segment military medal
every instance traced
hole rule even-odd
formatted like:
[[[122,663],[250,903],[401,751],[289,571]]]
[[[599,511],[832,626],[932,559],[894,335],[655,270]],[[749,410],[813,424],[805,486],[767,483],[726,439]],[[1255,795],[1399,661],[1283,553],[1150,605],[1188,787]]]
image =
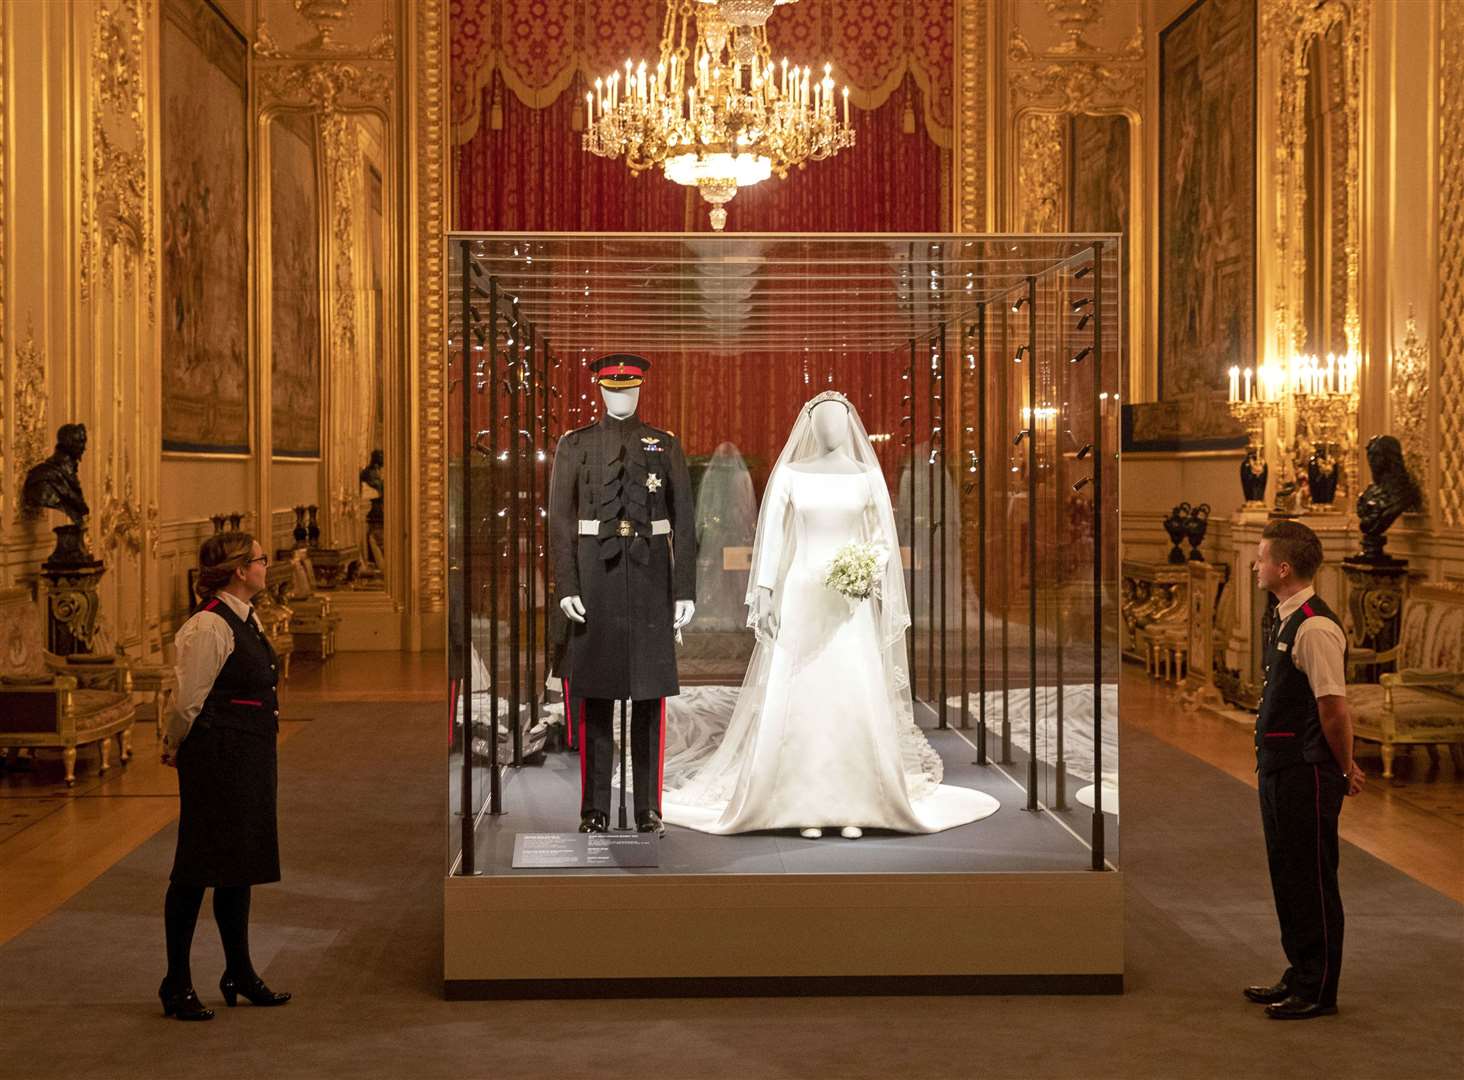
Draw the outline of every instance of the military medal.
[[[657,492],[662,486],[662,481],[656,474],[650,473],[647,477],[646,485],[649,492]]]

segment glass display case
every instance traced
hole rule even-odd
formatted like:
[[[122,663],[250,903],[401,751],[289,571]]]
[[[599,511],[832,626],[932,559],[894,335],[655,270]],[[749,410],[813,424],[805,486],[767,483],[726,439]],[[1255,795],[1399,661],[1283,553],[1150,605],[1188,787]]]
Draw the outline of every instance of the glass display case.
[[[596,993],[707,981],[756,993],[809,984],[893,989],[1118,990],[1123,975],[1118,815],[1118,469],[1121,357],[1119,238],[1108,235],[976,236],[457,234],[450,236],[449,410],[450,732],[445,961],[449,994]],[[625,715],[612,712],[613,798],[606,831],[581,832],[585,700],[572,696],[578,653],[550,553],[553,545],[593,545],[608,574],[625,559],[628,612],[672,610],[666,580],[631,564],[664,549],[672,566],[695,559],[696,615],[676,633],[660,616],[630,615],[623,664],[673,633],[679,693],[660,699],[649,773],[666,832],[637,830]],[[594,520],[582,494],[601,474],[578,449],[578,512],[550,514],[557,452],[614,425],[590,364],[616,352],[650,360],[633,419],[645,433],[623,454],[624,484],[647,483],[666,526]],[[842,404],[836,437],[859,459],[855,541],[881,545],[893,567],[867,598],[835,593],[812,532],[845,482],[789,455],[790,439],[832,454],[815,420],[819,401]],[[801,537],[769,596],[780,627],[749,628],[747,600],[775,562],[763,537]],[[690,501],[672,511],[675,480],[666,449],[685,454]],[[864,625],[884,631],[885,658],[858,643]],[[766,809],[789,798],[811,828]],[[721,776],[720,802],[684,808]],[[794,594],[824,613],[803,619]]]

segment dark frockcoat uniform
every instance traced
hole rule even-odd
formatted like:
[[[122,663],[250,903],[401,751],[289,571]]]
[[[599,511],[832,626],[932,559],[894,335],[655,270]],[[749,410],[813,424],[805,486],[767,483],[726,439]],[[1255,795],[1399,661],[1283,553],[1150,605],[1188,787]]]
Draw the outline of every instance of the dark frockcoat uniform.
[[[583,742],[584,808],[608,812],[612,757],[611,702],[628,698],[635,702],[632,740],[637,810],[658,809],[664,698],[679,693],[675,647],[674,611],[677,600],[694,600],[696,558],[693,496],[683,451],[676,437],[632,417],[624,420],[607,416],[595,424],[565,434],[557,446],[551,479],[549,531],[556,600],[578,595],[586,608],[586,623],[571,623],[563,664],[572,742]]]

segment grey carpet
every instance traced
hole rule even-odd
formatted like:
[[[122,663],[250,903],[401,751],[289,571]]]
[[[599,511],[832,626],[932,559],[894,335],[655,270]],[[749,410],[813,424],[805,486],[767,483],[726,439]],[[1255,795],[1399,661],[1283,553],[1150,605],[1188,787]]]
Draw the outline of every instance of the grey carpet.
[[[283,1010],[230,1010],[208,1025],[185,1025],[161,1019],[153,994],[162,970],[161,902],[175,831],[163,830],[49,917],[0,949],[0,1077],[158,1078],[208,1075],[278,1077],[809,1077],[1184,1078],[1248,1075],[1428,1078],[1457,1076],[1464,1067],[1461,907],[1349,845],[1342,854],[1348,943],[1341,1016],[1295,1026],[1266,1021],[1237,992],[1243,982],[1276,975],[1281,967],[1252,790],[1188,756],[1139,733],[1122,733],[1129,991],[1109,998],[831,998],[552,1003],[447,1003],[440,999],[441,880],[447,843],[445,719],[435,707],[384,705],[318,707],[317,722],[284,744],[281,775],[285,881],[256,891],[254,957],[271,984],[298,996]],[[195,951],[195,977],[206,1001],[216,1005],[221,955],[211,918],[204,914]]]

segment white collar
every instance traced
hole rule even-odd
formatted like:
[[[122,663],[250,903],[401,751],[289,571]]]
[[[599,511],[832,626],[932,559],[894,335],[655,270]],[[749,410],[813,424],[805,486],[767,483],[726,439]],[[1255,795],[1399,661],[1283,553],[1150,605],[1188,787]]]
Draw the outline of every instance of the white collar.
[[[223,590],[214,595],[228,605],[241,621],[248,623],[253,611],[252,605]]]
[[[1295,593],[1284,601],[1280,602],[1277,607],[1277,618],[1282,624],[1304,604],[1316,595],[1314,586],[1307,586]]]

